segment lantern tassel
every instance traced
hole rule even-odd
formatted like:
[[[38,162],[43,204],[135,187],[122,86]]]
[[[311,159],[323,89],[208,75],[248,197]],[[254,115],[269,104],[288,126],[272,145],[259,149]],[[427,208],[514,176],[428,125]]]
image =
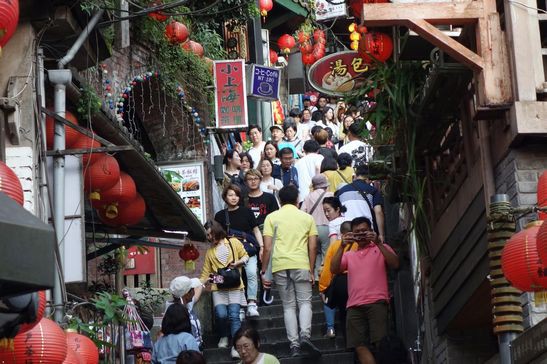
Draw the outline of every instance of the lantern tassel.
[[[186,270],[191,272],[195,271],[196,267],[195,266],[195,261],[191,260],[187,260],[186,262],[185,260],[185,268]]]
[[[12,351],[14,350],[14,342],[13,338],[4,338],[0,339],[0,349],[6,349]]]

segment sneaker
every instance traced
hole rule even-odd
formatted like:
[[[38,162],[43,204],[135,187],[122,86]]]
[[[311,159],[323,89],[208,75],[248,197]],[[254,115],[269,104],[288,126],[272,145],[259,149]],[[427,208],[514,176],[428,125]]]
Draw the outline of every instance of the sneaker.
[[[258,317],[260,316],[255,303],[250,303],[247,308],[247,317]]]
[[[228,337],[222,337],[219,341],[217,346],[219,347],[217,348],[227,348],[228,346]]]
[[[292,357],[296,357],[300,356],[300,348],[296,346],[294,346],[290,348],[290,352],[289,356]]]
[[[301,347],[303,352],[308,355],[313,357],[317,357],[322,355],[319,349],[311,342],[309,338],[302,338],[300,342]]]
[[[245,310],[242,308],[240,308],[240,310],[239,317],[241,322],[243,322],[245,319]]]
[[[335,338],[336,336],[334,328],[328,328],[326,333],[325,336],[327,338]]]
[[[240,357],[240,356],[236,349],[234,348],[236,347],[232,347],[231,350],[231,358],[234,359],[239,359]]]

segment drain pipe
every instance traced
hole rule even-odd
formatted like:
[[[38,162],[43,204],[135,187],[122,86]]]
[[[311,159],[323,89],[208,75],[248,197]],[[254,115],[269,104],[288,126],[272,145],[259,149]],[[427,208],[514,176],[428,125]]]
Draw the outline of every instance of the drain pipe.
[[[53,173],[53,197],[54,201],[53,205],[54,209],[53,213],[54,225],[60,256],[60,267],[58,267],[53,296],[55,309],[54,314],[55,321],[62,322],[64,315],[64,288],[63,270],[65,258],[64,256],[65,212],[65,158],[61,155],[54,156]],[[64,57],[58,61],[58,70],[48,70],[49,81],[54,85],[54,112],[65,119],[66,107],[66,86],[72,82],[72,74],[70,70],[63,68],[72,60],[102,16],[104,10],[100,9],[92,18]],[[54,150],[65,150],[65,125],[55,120],[54,135]]]

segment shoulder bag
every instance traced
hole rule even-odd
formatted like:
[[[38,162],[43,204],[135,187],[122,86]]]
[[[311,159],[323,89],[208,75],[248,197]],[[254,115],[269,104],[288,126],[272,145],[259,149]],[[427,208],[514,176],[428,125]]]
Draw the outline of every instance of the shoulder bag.
[[[310,211],[309,213],[311,216],[319,204],[323,199],[324,195],[326,194],[327,190],[324,190],[322,194],[318,197],[317,201],[315,202]]]
[[[254,235],[254,234],[230,228],[230,222],[228,209],[225,209],[225,220],[226,224],[228,237],[234,237],[241,241],[249,257],[255,256],[258,252],[260,248],[259,249],[259,244]]]
[[[240,286],[241,282],[241,277],[240,272],[238,268],[230,268],[229,265],[230,263],[235,262],[236,258],[231,241],[227,238],[232,254],[232,262],[229,262],[226,267],[220,268],[218,269],[217,274],[222,277],[222,282],[217,283],[217,287],[220,289],[227,289],[236,288]]]

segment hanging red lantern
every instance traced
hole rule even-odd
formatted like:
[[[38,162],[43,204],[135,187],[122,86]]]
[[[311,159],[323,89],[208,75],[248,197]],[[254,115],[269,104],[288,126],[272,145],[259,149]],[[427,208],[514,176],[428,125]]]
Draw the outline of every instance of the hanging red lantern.
[[[539,228],[543,221],[534,221],[527,225],[526,228],[515,234],[508,240],[502,252],[501,261],[502,270],[505,276],[512,286],[523,291],[533,291],[544,290],[547,286],[547,271],[541,262],[538,253],[536,240]]]
[[[19,334],[13,339],[13,350],[6,348],[0,349],[0,363],[20,364],[33,363],[63,363],[67,354],[67,345],[65,333],[56,323],[46,318],[42,318],[36,326],[27,332]]]
[[[102,146],[97,140],[90,138],[80,133],[78,139],[73,143],[72,148],[75,149],[87,149],[89,150],[93,148],[98,148]],[[89,165],[97,161],[104,153],[87,153],[82,155],[82,160],[84,168]]]
[[[538,180],[537,189],[537,203],[538,207],[547,207],[547,171],[544,171],[541,175]],[[538,211],[538,218],[541,220],[547,220],[547,212]]]
[[[99,158],[96,162],[84,169],[84,191],[91,192],[89,196],[90,200],[101,200],[101,193],[115,186],[119,180],[120,176],[120,168],[116,158],[106,154]]]
[[[316,60],[313,54],[311,53],[302,53],[302,63],[305,65],[309,65],[313,64]]]
[[[393,42],[390,36],[384,33],[378,32],[369,32],[362,36],[360,41],[358,50],[359,54],[363,59],[364,63],[372,63],[373,59],[380,62],[384,62],[390,58],[392,54],[393,50]]]
[[[363,8],[363,4],[374,3],[386,3],[390,1],[388,0],[351,0],[350,3],[350,7],[354,16],[360,19],[361,19],[362,15]]]
[[[141,195],[137,192],[136,198],[128,203],[118,205],[118,212],[117,216],[113,217],[108,217],[104,208],[96,209],[100,219],[106,224],[110,226],[135,225],[145,216],[146,209],[146,205],[144,200]]]
[[[303,44],[302,45],[300,48],[301,53],[304,54],[309,54],[313,52],[313,48],[310,42],[307,42]]]
[[[272,65],[276,63],[277,63],[278,59],[277,51],[276,53],[273,49],[269,49],[270,64]]]
[[[544,222],[538,229],[536,246],[537,248],[538,255],[542,263],[543,262],[547,262],[547,223]]]
[[[301,30],[297,32],[297,39],[299,44],[303,44],[309,41],[310,37],[309,33],[306,32],[302,30]]]
[[[189,271],[194,271],[195,269],[195,262],[199,257],[200,255],[198,250],[193,244],[189,243],[188,243],[183,246],[183,248],[179,250],[179,256],[184,262],[185,260],[185,269]]]
[[[100,199],[96,200],[97,199],[90,200],[93,207],[98,208],[104,208],[105,214],[112,219],[118,215],[118,205],[128,203],[135,199],[137,192],[135,183],[131,176],[123,172],[121,172],[117,183],[111,188],[104,191],[99,195]]]
[[[259,0],[259,5],[260,13],[263,18],[267,16],[268,12],[272,10],[273,6],[273,1],[271,0]]]
[[[314,40],[317,42],[326,42],[326,36],[324,31],[320,29],[315,29],[313,35]]]
[[[188,41],[182,44],[182,48],[187,51],[190,51],[199,57],[203,57],[204,53],[204,50],[202,45],[201,44],[191,40]]]
[[[0,161],[0,191],[7,195],[22,206],[24,205],[24,195],[22,187],[19,179],[12,169],[7,166],[4,162]]]
[[[280,49],[281,53],[288,54],[289,54],[291,50],[295,45],[296,43],[294,37],[288,34],[284,34],[279,38],[277,43]]]
[[[48,115],[46,118],[46,145],[48,150],[52,150],[54,142],[54,119]],[[67,149],[71,148],[79,137],[80,133],[71,127],[65,126],[65,146]],[[69,120],[74,124],[78,125],[78,121],[76,117],[70,111],[66,111],[65,115],[65,119]]]
[[[0,0],[0,55],[4,47],[13,35],[17,26],[19,18],[19,0]]]
[[[85,364],[81,356],[72,349],[69,347],[67,347],[67,354],[64,361],[63,360],[63,364]]]
[[[156,21],[163,22],[167,20],[169,16],[160,11],[156,11],[158,12],[153,12],[148,14],[149,17],[156,20]],[[157,7],[163,5],[163,2],[161,1],[154,1],[148,5],[151,8]]]
[[[165,31],[165,35],[171,44],[181,44],[187,41],[189,34],[188,28],[182,23],[176,21],[172,21],[166,26]]]
[[[79,334],[73,330],[67,330],[66,335],[66,340],[68,347],[75,351],[83,359],[83,363],[88,364],[98,364],[99,360],[99,352],[97,347],[89,337]]]
[[[29,323],[25,323],[20,326],[18,333],[19,334],[26,332],[30,330],[39,323],[44,316],[46,306],[47,302],[46,297],[46,292],[44,291],[38,291],[40,292],[36,292],[37,297],[37,307],[36,318],[33,322]]]

